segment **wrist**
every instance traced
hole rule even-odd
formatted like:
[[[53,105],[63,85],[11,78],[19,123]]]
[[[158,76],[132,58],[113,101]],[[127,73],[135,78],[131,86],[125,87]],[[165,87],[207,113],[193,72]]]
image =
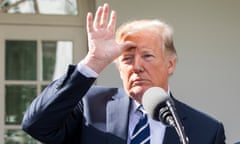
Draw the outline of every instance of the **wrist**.
[[[83,64],[87,66],[98,74],[100,74],[103,70],[109,63],[103,60],[98,59],[94,57],[87,56],[80,62]]]

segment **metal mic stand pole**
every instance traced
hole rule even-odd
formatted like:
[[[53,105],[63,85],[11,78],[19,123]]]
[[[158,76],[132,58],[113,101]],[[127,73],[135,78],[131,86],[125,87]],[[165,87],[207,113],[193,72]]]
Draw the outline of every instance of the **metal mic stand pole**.
[[[189,142],[189,140],[185,133],[184,128],[179,120],[179,119],[176,113],[175,114],[175,109],[173,108],[175,108],[170,101],[167,101],[166,104],[167,104],[169,109],[173,115],[174,120],[174,124],[171,125],[175,128],[175,129],[179,137],[182,144],[188,144]]]

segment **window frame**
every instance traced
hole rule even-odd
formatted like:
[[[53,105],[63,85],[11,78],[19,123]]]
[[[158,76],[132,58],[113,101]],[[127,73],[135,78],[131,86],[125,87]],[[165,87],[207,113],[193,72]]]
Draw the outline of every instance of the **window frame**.
[[[0,76],[0,89],[3,91],[0,91],[0,143],[4,143],[4,138],[5,130],[10,129],[21,129],[21,125],[5,125],[5,84],[15,84],[17,81],[5,81],[5,40],[37,40],[37,49],[42,47],[39,41],[50,40],[56,41],[60,40],[73,42],[73,63],[76,64],[86,54],[87,50],[87,46],[86,27],[85,29],[86,21],[86,16],[88,11],[94,11],[95,7],[95,0],[78,0],[78,8],[79,14],[75,16],[64,15],[51,15],[29,14],[12,14],[0,13],[0,29],[4,29],[0,34],[0,69],[1,67]],[[50,83],[47,81],[38,81],[39,79],[38,77],[36,81],[24,81],[23,83],[37,85],[37,93],[39,94],[41,90],[41,86]],[[41,76],[40,75],[40,71],[41,70],[37,69],[37,77]],[[64,36],[58,34],[54,34],[56,31],[62,34],[64,33]],[[37,60],[37,65],[41,65],[41,61]],[[64,29],[69,29],[66,31],[62,30]],[[21,33],[25,33],[24,35]],[[39,68],[39,66],[36,67]]]
[[[86,0],[77,0],[78,10],[78,15],[55,15],[35,14],[20,14],[4,13],[0,12],[0,24],[4,24],[8,25],[11,24],[16,25],[14,24],[25,25],[47,25],[47,26],[51,25],[64,26],[64,25],[69,26],[84,26],[86,22],[86,16],[89,11],[94,11],[95,7],[95,1],[93,0],[88,0],[86,3]]]

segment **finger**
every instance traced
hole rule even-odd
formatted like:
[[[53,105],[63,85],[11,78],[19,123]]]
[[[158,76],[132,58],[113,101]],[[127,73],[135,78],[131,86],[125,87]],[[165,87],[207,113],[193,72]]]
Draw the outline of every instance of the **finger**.
[[[94,28],[98,29],[100,27],[102,14],[103,13],[103,9],[100,5],[100,8],[99,6],[95,15],[94,22],[93,21]]]
[[[116,18],[117,16],[115,11],[112,11],[111,13],[110,20],[107,27],[109,31],[113,32],[114,33],[115,32],[116,22]]]
[[[87,15],[87,32],[89,33],[93,31],[93,17],[92,13],[89,12]]]
[[[108,4],[104,4],[103,8],[103,12],[101,20],[101,27],[106,27],[108,22],[109,9],[109,5]]]

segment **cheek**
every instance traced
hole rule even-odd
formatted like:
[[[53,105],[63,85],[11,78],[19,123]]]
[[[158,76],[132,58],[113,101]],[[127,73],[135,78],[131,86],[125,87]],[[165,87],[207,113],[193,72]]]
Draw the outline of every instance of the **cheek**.
[[[118,67],[118,68],[120,75],[121,78],[124,83],[126,83],[128,80],[129,76],[129,72],[127,68],[125,67]]]
[[[151,79],[157,83],[162,82],[160,81],[165,81],[166,78],[168,78],[168,71],[166,65],[159,65],[159,64],[154,66],[150,68],[149,69],[151,70],[150,75]]]
[[[130,87],[131,87],[130,84],[129,80],[129,76],[127,72],[122,72],[121,70],[120,75],[124,89],[127,91],[129,91]]]

